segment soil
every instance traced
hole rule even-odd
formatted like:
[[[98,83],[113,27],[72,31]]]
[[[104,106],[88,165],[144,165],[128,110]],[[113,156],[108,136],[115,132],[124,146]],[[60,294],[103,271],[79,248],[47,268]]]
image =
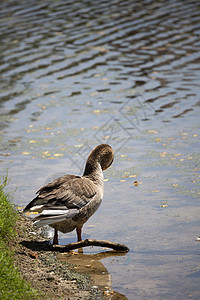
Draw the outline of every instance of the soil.
[[[39,299],[66,299],[70,300],[85,299],[105,299],[102,292],[97,290],[92,287],[92,283],[89,275],[77,272],[77,267],[70,263],[57,260],[58,253],[54,251],[53,247],[47,239],[42,236],[41,229],[37,229],[33,224],[30,218],[20,214],[20,218],[17,222],[17,238],[15,246],[14,244],[16,266],[17,265],[23,277],[30,283],[32,287],[39,291],[40,294]],[[72,251],[70,255],[74,255]]]

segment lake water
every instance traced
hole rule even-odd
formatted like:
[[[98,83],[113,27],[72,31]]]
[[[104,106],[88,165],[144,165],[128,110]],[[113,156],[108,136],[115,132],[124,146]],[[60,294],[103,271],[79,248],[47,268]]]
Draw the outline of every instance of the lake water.
[[[11,180],[8,188],[14,191],[14,202],[21,207],[25,206],[34,196],[37,189],[52,179],[64,174],[81,174],[88,154],[93,147],[100,143],[109,143],[115,151],[115,159],[113,165],[105,173],[105,193],[103,202],[99,210],[84,226],[83,237],[88,238],[104,239],[125,244],[130,248],[130,252],[123,256],[101,254],[97,259],[102,268],[102,276],[109,274],[106,285],[121,294],[120,299],[200,299],[200,244],[196,239],[200,234],[200,165],[199,142],[200,132],[200,1],[122,1],[85,1],[40,0],[26,1],[2,0],[0,4],[0,122],[0,175],[6,175],[6,169]],[[77,235],[73,232],[66,235],[61,235],[61,245],[75,240]],[[86,259],[93,260],[97,249],[89,248],[85,250]]]

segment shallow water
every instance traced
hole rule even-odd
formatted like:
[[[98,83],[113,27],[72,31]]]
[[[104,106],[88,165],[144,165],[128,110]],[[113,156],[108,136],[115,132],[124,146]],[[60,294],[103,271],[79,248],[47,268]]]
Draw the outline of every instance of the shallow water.
[[[162,1],[47,1],[0,1],[0,51],[0,117],[1,125],[0,153],[1,175],[5,175],[7,169],[11,181],[8,189],[15,190],[14,201],[19,206],[25,206],[34,196],[36,190],[45,183],[54,178],[67,173],[81,174],[88,154],[95,145],[104,142],[111,144],[115,152],[114,165],[105,172],[105,196],[100,208],[84,227],[84,238],[105,239],[126,244],[131,250],[126,256],[101,258],[101,262],[111,276],[113,289],[131,299],[200,299],[200,243],[194,240],[200,235],[199,209],[200,183],[199,173],[200,161],[199,147],[200,67],[200,8],[199,1],[168,1],[167,5]],[[61,243],[64,244],[75,240],[75,232],[61,236]],[[96,250],[88,248],[85,254],[93,255]]]

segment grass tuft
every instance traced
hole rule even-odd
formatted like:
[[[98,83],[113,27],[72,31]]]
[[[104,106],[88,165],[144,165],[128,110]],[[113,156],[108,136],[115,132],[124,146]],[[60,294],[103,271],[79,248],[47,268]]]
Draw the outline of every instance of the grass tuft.
[[[18,217],[18,213],[15,207],[10,198],[11,198],[9,194],[5,192],[5,188],[8,182],[8,178],[9,177],[5,176],[1,179],[0,177],[0,299],[10,300],[33,299],[37,299],[37,292],[33,289],[30,286],[22,277],[16,266],[14,264],[14,253],[11,246],[14,242],[16,235],[16,221]]]
[[[13,228],[16,222],[17,218],[18,215],[13,203],[11,202],[10,195],[4,191],[5,188],[8,182],[8,178],[7,176],[3,176],[3,177],[0,181],[0,234],[1,238],[5,243],[9,242],[10,239],[14,237],[15,232],[14,228]]]

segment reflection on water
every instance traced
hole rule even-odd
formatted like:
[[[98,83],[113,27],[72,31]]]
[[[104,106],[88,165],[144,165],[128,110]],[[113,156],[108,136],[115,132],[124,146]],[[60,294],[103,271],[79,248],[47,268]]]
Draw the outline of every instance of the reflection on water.
[[[112,287],[112,283],[111,276],[108,271],[100,260],[104,259],[105,258],[121,256],[126,255],[123,253],[118,253],[114,251],[101,252],[96,254],[87,254],[79,253],[72,251],[73,252],[65,253],[61,253],[57,255],[58,260],[62,261],[66,261],[75,265],[75,267],[78,271],[82,273],[86,273],[90,275],[93,284],[93,288],[96,289],[101,290],[106,298],[107,299],[119,299],[123,300],[127,299],[125,296],[117,292],[113,291]]]
[[[115,160],[113,166],[105,172],[105,198],[99,210],[84,227],[83,234],[85,238],[107,239],[112,241],[126,244],[131,250],[125,257],[107,257],[102,259],[102,263],[112,276],[112,288],[130,299],[186,299],[190,297],[196,300],[200,298],[199,276],[199,242],[194,241],[199,235],[200,153],[199,155],[200,59],[200,9],[198,0],[189,1],[175,0],[166,2],[153,0],[133,1],[129,0],[95,1],[60,0],[32,1],[2,0],[0,4],[0,153],[1,175],[5,175],[7,169],[11,178],[10,189],[17,189],[14,195],[14,201],[21,206],[25,206],[34,196],[36,190],[48,181],[66,173],[81,175],[87,155],[95,145],[103,142],[110,143],[115,151]],[[61,243],[66,244],[66,239],[76,240],[73,232],[67,235],[61,235]]]

